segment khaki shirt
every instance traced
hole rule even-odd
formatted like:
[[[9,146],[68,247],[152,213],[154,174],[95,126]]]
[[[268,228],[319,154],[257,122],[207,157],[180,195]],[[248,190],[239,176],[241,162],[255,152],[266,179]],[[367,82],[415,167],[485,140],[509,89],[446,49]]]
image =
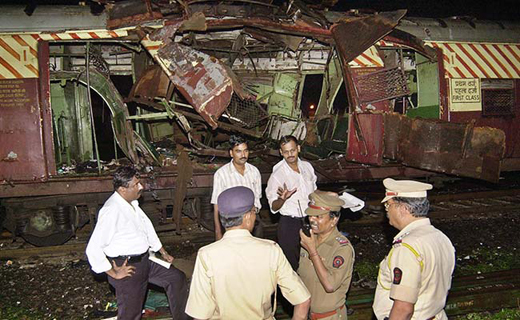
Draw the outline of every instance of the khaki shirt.
[[[391,251],[385,259],[380,264],[378,280],[373,307],[374,312],[379,320],[389,316],[393,303],[393,299],[408,302],[414,304],[414,311],[412,319],[427,319],[435,316],[435,320],[447,319],[444,308],[448,292],[451,286],[451,278],[455,264],[455,250],[449,238],[430,224],[430,220],[426,218],[412,222],[408,225],[395,237]]]
[[[354,250],[348,239],[343,235],[336,228],[325,241],[320,244],[317,249],[319,255],[323,261],[328,273],[329,280],[335,292],[327,293],[320,282],[311,260],[307,251],[302,248],[300,258],[298,273],[311,293],[311,312],[320,313],[328,312],[339,308],[345,305],[346,295],[350,285],[352,275],[354,260]]]
[[[279,246],[273,241],[253,237],[247,230],[241,229],[227,230],[222,239],[200,249],[197,256],[186,309],[186,314],[199,319],[235,319],[239,320],[252,319],[274,319],[271,301],[271,297],[278,284],[284,297],[294,305],[302,303],[310,298],[310,294],[302,281],[292,269]]]

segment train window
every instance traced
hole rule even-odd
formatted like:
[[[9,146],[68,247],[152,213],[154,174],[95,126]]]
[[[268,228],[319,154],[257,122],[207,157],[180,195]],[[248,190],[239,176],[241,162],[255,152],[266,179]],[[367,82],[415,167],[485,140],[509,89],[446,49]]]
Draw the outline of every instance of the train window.
[[[482,79],[481,85],[482,95],[482,116],[508,116],[514,114],[515,97],[514,92],[514,84],[513,80],[505,79]]]

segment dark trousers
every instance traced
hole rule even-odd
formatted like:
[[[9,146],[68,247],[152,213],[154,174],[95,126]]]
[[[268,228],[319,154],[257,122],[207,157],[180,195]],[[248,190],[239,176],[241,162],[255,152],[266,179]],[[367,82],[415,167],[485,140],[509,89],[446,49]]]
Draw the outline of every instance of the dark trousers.
[[[302,227],[304,218],[293,218],[286,216],[282,215],[278,223],[277,231],[277,235],[278,243],[289,262],[294,271],[297,271],[299,265],[300,251],[300,238],[299,231]]]
[[[170,311],[173,319],[188,319],[185,310],[188,294],[188,288],[185,274],[181,271],[173,266],[168,269],[150,261],[147,255],[138,262],[133,262],[129,261],[129,264],[135,266],[135,275],[118,280],[108,276],[109,283],[115,288],[118,307],[118,319],[127,320],[133,319],[137,320],[141,319],[142,311],[147,291],[148,282],[161,287],[166,291],[168,299]],[[115,261],[119,267],[124,263],[123,259],[110,259]]]

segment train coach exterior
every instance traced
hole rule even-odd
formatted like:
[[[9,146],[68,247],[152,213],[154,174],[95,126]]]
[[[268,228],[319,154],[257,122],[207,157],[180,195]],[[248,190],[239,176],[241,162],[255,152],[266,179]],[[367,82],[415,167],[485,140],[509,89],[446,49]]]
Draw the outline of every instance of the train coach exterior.
[[[154,214],[153,221],[164,229],[180,230],[181,212],[211,228],[211,207],[208,199],[213,173],[219,165],[195,163],[172,144],[187,146],[192,155],[225,156],[227,152],[217,145],[231,133],[243,134],[258,146],[289,132],[303,140],[306,153],[314,158],[321,182],[382,178],[390,175],[425,176],[435,171],[496,181],[502,168],[517,169],[518,150],[515,135],[518,94],[518,45],[512,40],[491,40],[490,44],[474,39],[467,43],[460,39],[431,39],[414,29],[426,20],[403,19],[404,11],[370,15],[327,12],[322,17],[298,7],[281,10],[271,5],[246,2],[242,5],[191,3],[189,10],[140,8],[141,1],[119,2],[97,16],[84,7],[43,8],[27,17],[20,7],[4,8],[0,37],[0,136],[0,183],[3,225],[38,246],[64,243],[86,222],[94,221],[98,208],[112,191],[108,168],[130,161],[144,168],[148,189],[143,202]],[[514,100],[508,114],[492,103],[505,99]],[[309,91],[310,82],[322,82],[318,91]],[[265,180],[271,166],[259,164]],[[490,66],[471,64],[484,56]],[[470,49],[476,51],[470,60],[460,58]],[[308,95],[320,96],[311,109]],[[459,97],[462,90],[472,91],[472,97]],[[242,18],[249,10],[256,13],[250,20]],[[504,53],[490,56],[488,51]],[[265,155],[275,152],[261,149]],[[330,154],[341,155],[327,159]]]

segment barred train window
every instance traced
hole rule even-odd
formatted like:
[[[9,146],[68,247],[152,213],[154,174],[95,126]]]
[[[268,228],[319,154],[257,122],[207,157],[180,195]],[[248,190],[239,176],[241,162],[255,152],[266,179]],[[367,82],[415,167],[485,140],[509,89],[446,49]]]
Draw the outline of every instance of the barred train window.
[[[482,79],[481,85],[482,95],[482,115],[487,116],[491,116],[510,115],[514,114],[515,97],[514,92],[514,80],[492,79]]]

